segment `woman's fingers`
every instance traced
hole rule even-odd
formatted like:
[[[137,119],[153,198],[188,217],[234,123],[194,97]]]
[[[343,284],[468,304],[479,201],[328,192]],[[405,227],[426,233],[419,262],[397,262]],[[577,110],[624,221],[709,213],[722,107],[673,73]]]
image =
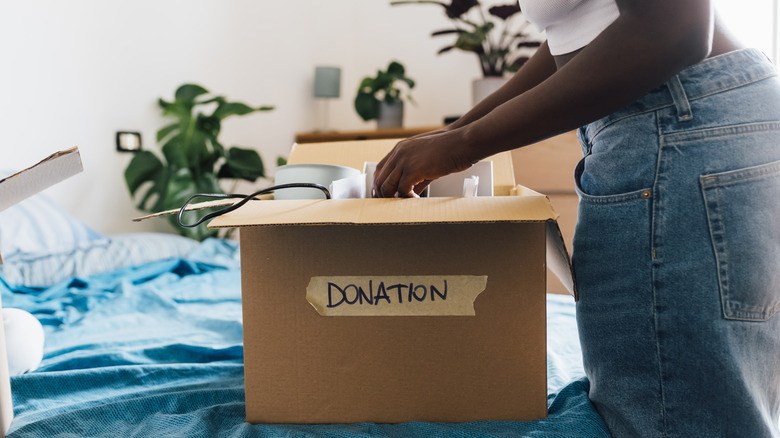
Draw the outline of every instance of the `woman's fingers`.
[[[463,152],[463,148],[458,148],[459,143],[446,138],[447,133],[438,133],[411,139],[404,140],[395,145],[391,152],[377,164],[373,188],[376,197],[416,197],[425,190],[433,180],[447,174],[467,169],[472,163]]]
[[[397,192],[402,173],[402,169],[396,166],[391,161],[380,169],[378,168],[376,175],[375,173],[374,187],[375,195],[378,197],[393,197]]]

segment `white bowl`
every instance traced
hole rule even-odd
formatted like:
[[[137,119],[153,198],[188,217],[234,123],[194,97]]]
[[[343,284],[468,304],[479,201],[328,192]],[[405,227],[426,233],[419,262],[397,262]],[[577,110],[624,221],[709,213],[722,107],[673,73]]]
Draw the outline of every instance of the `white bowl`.
[[[327,189],[333,181],[358,175],[362,172],[358,170],[350,167],[336,165],[318,164],[293,164],[277,167],[275,174],[275,185],[295,183],[311,183],[323,185]],[[312,188],[289,188],[275,191],[273,199],[325,199],[324,193],[318,189]]]

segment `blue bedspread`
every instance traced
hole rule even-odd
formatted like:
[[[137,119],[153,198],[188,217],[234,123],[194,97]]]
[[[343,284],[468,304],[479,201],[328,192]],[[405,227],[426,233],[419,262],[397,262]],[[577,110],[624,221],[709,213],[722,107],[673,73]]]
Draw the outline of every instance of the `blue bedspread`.
[[[9,437],[410,437],[487,437],[510,436],[545,437],[607,437],[606,429],[587,398],[587,381],[583,375],[571,297],[548,295],[548,390],[549,418],[530,422],[478,422],[455,424],[433,423],[321,425],[252,425],[244,422],[243,361],[239,264],[236,244],[229,241],[208,240],[186,259],[160,261],[84,278],[75,278],[46,289],[11,290],[1,283],[3,306],[27,309],[43,322],[47,335],[44,361],[36,372],[11,378],[15,416]]]

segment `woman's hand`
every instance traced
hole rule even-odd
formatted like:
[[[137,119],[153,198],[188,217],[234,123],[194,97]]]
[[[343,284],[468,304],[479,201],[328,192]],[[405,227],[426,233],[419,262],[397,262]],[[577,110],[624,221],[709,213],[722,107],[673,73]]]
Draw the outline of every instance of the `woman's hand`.
[[[416,197],[434,180],[445,175],[467,169],[478,160],[460,134],[460,130],[444,130],[414,137],[399,142],[389,154],[378,163],[375,173],[374,186],[374,197]]]

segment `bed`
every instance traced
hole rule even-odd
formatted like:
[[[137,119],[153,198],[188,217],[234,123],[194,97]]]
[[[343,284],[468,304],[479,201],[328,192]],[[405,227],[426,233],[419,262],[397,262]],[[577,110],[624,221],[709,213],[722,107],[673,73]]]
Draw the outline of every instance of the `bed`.
[[[370,423],[314,425],[279,424],[253,425],[244,422],[243,358],[238,243],[228,239],[210,239],[201,243],[167,233],[139,233],[104,236],[93,231],[40,194],[0,214],[0,248],[5,259],[0,280],[2,306],[27,310],[43,324],[46,340],[43,359],[37,370],[11,377],[15,416],[10,429],[10,437],[353,437],[489,437],[510,436],[601,437],[609,434],[587,398],[588,383],[583,374],[571,296],[551,295],[547,296],[548,370],[548,418],[529,422],[502,422],[374,424]]]

